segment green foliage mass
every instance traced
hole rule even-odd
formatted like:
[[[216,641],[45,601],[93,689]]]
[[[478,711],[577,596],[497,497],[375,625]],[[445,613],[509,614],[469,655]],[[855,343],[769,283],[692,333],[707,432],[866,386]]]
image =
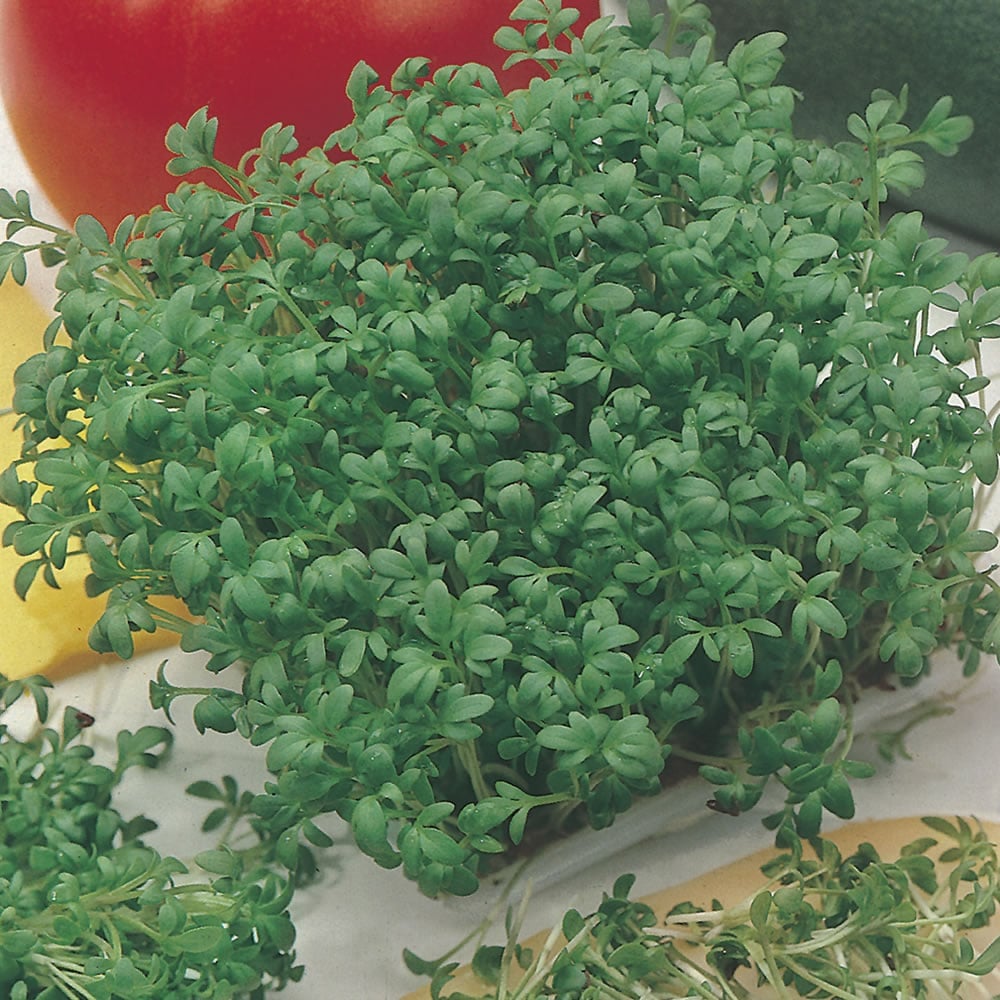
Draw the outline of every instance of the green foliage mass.
[[[628,26],[602,19],[573,35],[574,12],[554,0],[525,0],[497,42],[550,73],[506,96],[488,69],[472,65],[425,74],[423,60],[405,62],[387,88],[362,64],[349,80],[357,120],[330,140],[349,158],[312,150],[292,161],[293,130],[276,124],[237,166],[213,157],[216,123],[202,111],[167,136],[175,171],[214,168],[227,190],[183,183],[163,206],[108,233],[86,216],[67,234],[37,222],[24,196],[0,195],[10,234],[41,225],[44,261],[58,265],[59,311],[42,352],[19,368],[16,391],[24,454],[0,478],[0,499],[20,511],[5,540],[26,558],[17,586],[55,580],[67,559],[89,559],[91,592],[107,592],[107,608],[90,635],[93,647],[130,656],[136,630],[176,629],[183,647],[211,654],[205,687],[175,688],[161,671],[151,696],[165,710],[192,695],[196,724],[266,745],[272,778],[253,806],[293,867],[301,841],[325,842],[313,819],[334,812],[349,822],[359,847],[383,866],[400,866],[427,892],[471,893],[484,864],[527,836],[582,821],[605,828],[638,797],[659,792],[668,756],[704,764],[717,808],[734,813],[754,806],[769,781],[785,786],[787,803],[768,823],[812,836],[825,812],[852,815],[851,704],[860,687],[891,673],[916,679],[937,647],[955,646],[970,670],[997,642],[997,586],[973,561],[998,541],[974,522],[976,485],[996,479],[999,434],[983,404],[980,345],[1000,332],[1000,259],[949,253],[913,213],[879,221],[887,192],[920,185],[919,143],[949,155],[970,129],[943,98],[915,128],[904,126],[905,96],[880,93],[848,126],[857,141],[828,149],[793,136],[794,93],[776,82],[783,36],[763,34],[715,61],[698,5],[675,4],[674,36],[691,45],[681,56],[657,47],[662,21],[635,1]],[[0,246],[0,263],[23,279],[25,246],[12,240]],[[191,622],[162,610],[164,594],[184,599]],[[238,662],[243,673],[228,687],[211,674]],[[953,317],[944,329],[929,323],[932,305]]]
[[[301,977],[301,968],[293,965],[294,930],[287,912],[292,890],[287,879],[244,863],[235,852],[207,852],[200,872],[172,857],[163,857],[140,839],[157,825],[142,815],[126,820],[114,805],[119,785],[129,769],[156,767],[171,742],[171,732],[155,726],[117,734],[115,760],[109,765],[96,762],[94,749],[81,741],[81,733],[95,720],[68,708],[59,729],[39,728],[27,738],[17,738],[4,722],[0,728],[0,991],[8,1000],[196,1000],[262,1000],[268,990]],[[45,681],[7,682],[0,679],[0,714],[4,715],[25,694],[33,694],[40,723],[49,713]]]

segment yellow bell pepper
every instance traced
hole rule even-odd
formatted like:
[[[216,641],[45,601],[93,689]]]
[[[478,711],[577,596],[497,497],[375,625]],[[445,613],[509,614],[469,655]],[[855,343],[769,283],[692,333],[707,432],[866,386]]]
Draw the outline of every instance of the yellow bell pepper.
[[[13,581],[22,560],[11,548],[0,549],[0,621],[5,627],[5,640],[0,659],[0,672],[14,679],[41,672],[56,678],[115,657],[103,657],[88,648],[87,634],[103,609],[103,598],[89,598],[83,588],[87,569],[83,562],[70,559],[60,577],[60,590],[52,589],[39,577],[23,602],[15,593]],[[0,407],[10,405],[14,371],[20,363],[41,349],[43,331],[51,318],[31,294],[8,279],[0,285]],[[0,471],[20,455],[20,436],[15,430],[15,417],[9,414],[0,418]],[[135,635],[137,653],[176,643],[175,635],[157,632],[152,636],[142,632]],[[16,512],[0,505],[0,533],[17,517]],[[178,605],[170,608],[183,614]]]

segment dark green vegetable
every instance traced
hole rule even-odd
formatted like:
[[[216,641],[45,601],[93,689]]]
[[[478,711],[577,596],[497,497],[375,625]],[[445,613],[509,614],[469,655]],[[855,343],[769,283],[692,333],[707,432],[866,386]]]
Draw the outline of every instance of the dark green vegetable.
[[[994,64],[1000,33],[992,0],[951,0],[946,5],[933,0],[843,0],[833,6],[821,0],[712,0],[712,15],[718,30],[717,44],[722,51],[738,39],[776,29],[789,36],[781,79],[804,95],[795,118],[798,134],[818,137],[831,144],[847,137],[844,124],[849,113],[865,105],[872,88],[907,89],[909,114],[918,121],[945,92],[954,98],[956,110],[972,117],[976,127],[956,161],[933,159],[927,162],[926,184],[911,192],[893,194],[893,205],[920,209],[931,221],[949,232],[963,231],[994,247],[1000,236],[1000,209],[995,196],[995,164],[1000,153],[1000,94]]]
[[[848,124],[856,142],[828,149],[793,136],[793,92],[775,82],[783,36],[761,35],[714,62],[699,5],[676,3],[672,33],[691,53],[674,57],[654,45],[663,23],[637,0],[627,27],[595,22],[563,52],[550,44],[574,19],[557,0],[524,0],[516,10],[526,27],[497,34],[504,49],[549,65],[552,77],[505,96],[487,69],[468,65],[421,82],[422,61],[404,63],[387,90],[361,64],[350,79],[357,120],[332,139],[354,158],[333,164],[317,149],[288,165],[293,135],[277,124],[236,167],[214,159],[216,123],[202,111],[167,137],[177,173],[209,166],[229,182],[231,194],[183,184],[163,208],[123,223],[112,236],[85,216],[71,234],[44,229],[43,258],[59,266],[59,316],[42,351],[17,372],[24,456],[0,477],[0,498],[21,513],[6,538],[26,559],[17,587],[55,578],[67,559],[89,559],[92,591],[109,595],[91,644],[129,656],[135,630],[176,629],[183,648],[211,653],[204,687],[177,688],[161,670],[151,696],[165,710],[191,695],[196,724],[267,745],[272,779],[253,806],[287,866],[297,865],[301,839],[323,843],[314,818],[338,812],[379,865],[400,866],[428,893],[472,893],[484,864],[521,842],[583,821],[605,828],[638,797],[659,792],[667,757],[703,765],[718,810],[749,810],[771,780],[786,787],[786,806],[765,820],[784,834],[815,835],[824,812],[852,815],[851,780],[870,769],[850,759],[852,703],[862,687],[893,673],[915,680],[940,646],[956,647],[969,671],[998,644],[997,585],[973,560],[998,540],[973,522],[976,487],[997,477],[997,429],[981,404],[980,343],[1000,333],[1000,259],[949,254],[912,213],[879,221],[887,191],[920,185],[920,143],[949,155],[970,130],[945,97],[912,129],[897,98],[882,92]],[[11,235],[38,224],[24,196],[0,195]],[[26,248],[8,241],[0,259],[22,278]],[[163,612],[160,595],[183,597],[193,621]],[[243,684],[226,688],[211,675],[240,661]],[[944,330],[929,323],[932,305],[954,315]]]
[[[171,742],[171,732],[155,726],[118,734],[116,759],[106,766],[79,737],[95,720],[68,707],[59,729],[43,728],[21,740],[0,723],[0,993],[10,1000],[155,1000],[191,998],[261,1000],[269,989],[300,978],[301,968],[293,965],[295,932],[286,910],[293,890],[288,881],[224,845],[199,857],[199,868],[161,855],[141,841],[157,824],[144,816],[123,818],[114,801],[124,773],[135,767],[155,768]],[[33,696],[40,723],[48,714],[47,682],[41,677],[9,683],[0,678],[0,714],[4,715],[25,693]]]

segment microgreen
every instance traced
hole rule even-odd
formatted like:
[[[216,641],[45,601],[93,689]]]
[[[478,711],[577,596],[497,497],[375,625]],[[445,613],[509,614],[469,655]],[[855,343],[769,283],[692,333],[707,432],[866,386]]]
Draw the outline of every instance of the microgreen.
[[[702,909],[683,902],[661,918],[646,903],[628,899],[635,878],[624,875],[589,917],[570,909],[542,947],[531,948],[518,942],[519,912],[509,915],[507,945],[479,947],[472,968],[483,985],[473,993],[448,988],[457,965],[415,961],[433,971],[431,994],[434,1000],[670,1000],[674,998],[740,1000],[753,996],[860,999],[864,998],[990,996],[983,982],[1000,960],[1000,938],[977,954],[967,932],[983,928],[995,911],[999,882],[996,850],[984,833],[960,819],[954,822],[933,818],[926,821],[934,834],[907,844],[895,861],[884,860],[868,842],[846,855],[830,841],[817,839],[765,864],[760,887],[739,904],[725,907],[715,901]]]
[[[157,826],[145,816],[125,818],[115,806],[116,791],[129,769],[156,767],[172,741],[171,731],[156,726],[117,733],[115,758],[107,764],[97,762],[94,750],[80,739],[96,720],[68,707],[58,729],[39,726],[31,736],[17,739],[4,723],[0,728],[0,989],[11,1000],[88,1000],[198,998],[251,1000],[302,975],[293,962],[294,931],[287,912],[292,889],[287,879],[248,863],[240,853],[220,847],[189,864],[161,855],[141,839]],[[3,715],[26,694],[33,696],[39,724],[48,716],[47,684],[39,677],[0,684],[0,703]]]
[[[424,61],[407,61],[386,86],[359,64],[348,82],[357,118],[329,141],[349,158],[311,150],[292,162],[293,132],[276,124],[237,166],[215,159],[216,122],[201,111],[166,137],[177,173],[208,167],[226,179],[229,193],[183,182],[165,205],[108,233],[86,216],[68,233],[41,226],[43,259],[59,265],[57,315],[41,352],[18,369],[14,402],[24,437],[22,456],[0,478],[0,499],[19,511],[4,540],[25,558],[17,589],[55,579],[68,560],[87,560],[90,592],[108,596],[90,643],[129,657],[135,631],[176,630],[183,648],[210,653],[204,685],[175,687],[164,669],[151,684],[153,703],[169,712],[191,697],[196,725],[265,745],[272,779],[252,803],[259,824],[293,868],[303,842],[324,843],[315,818],[337,812],[377,863],[401,868],[427,892],[472,893],[483,865],[527,838],[582,822],[605,828],[638,797],[659,792],[667,757],[700,765],[720,811],[749,810],[771,782],[785,787],[785,805],[766,819],[783,837],[816,835],[824,814],[853,815],[852,781],[870,768],[851,759],[852,705],[861,688],[892,673],[915,680],[940,646],[957,648],[969,672],[998,645],[998,587],[975,560],[998,540],[972,522],[977,485],[996,480],[999,431],[982,404],[981,343],[1000,333],[1000,259],[949,253],[913,212],[880,219],[888,193],[920,183],[920,145],[950,155],[970,128],[944,97],[914,128],[905,125],[906,95],[879,92],[849,127],[856,141],[829,148],[793,135],[794,93],[777,82],[783,36],[762,34],[715,61],[700,4],[676,3],[670,31],[691,48],[680,56],[657,47],[664,20],[635,0],[626,26],[601,19],[576,36],[560,0],[523,0],[499,44],[549,67],[550,76],[506,96],[483,66],[451,67],[423,80]],[[13,234],[37,225],[25,195],[0,195]],[[8,239],[0,259],[21,280],[27,247]],[[243,682],[228,687],[212,675],[240,662]],[[183,598],[190,621],[164,609],[162,596]],[[951,315],[950,326],[931,326],[931,306]]]

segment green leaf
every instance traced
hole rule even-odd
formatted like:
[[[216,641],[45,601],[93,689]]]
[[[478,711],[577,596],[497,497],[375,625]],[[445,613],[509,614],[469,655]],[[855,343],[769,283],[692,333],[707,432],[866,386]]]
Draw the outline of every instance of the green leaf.
[[[18,555],[30,555],[43,549],[58,529],[50,524],[31,524],[22,522],[16,526],[13,536],[14,548]]]
[[[773,901],[771,891],[764,890],[756,894],[750,904],[749,911],[750,921],[757,931],[762,933],[766,930]]]
[[[493,706],[494,700],[490,695],[481,694],[468,694],[448,702],[441,712],[440,717],[441,721],[448,723],[464,722],[485,715]]]
[[[848,629],[847,622],[843,615],[832,602],[825,598],[816,596],[804,599],[800,607],[805,607],[808,620],[817,626],[820,630],[838,638],[846,636]]]
[[[450,633],[452,618],[452,610],[454,601],[445,583],[441,580],[434,580],[429,583],[424,591],[423,600],[427,631],[433,638],[444,638]]]
[[[683,105],[686,115],[694,117],[704,117],[716,114],[740,98],[739,88],[735,81],[728,79],[720,79],[714,82],[703,84],[696,84],[686,91],[683,98]]]
[[[973,469],[977,477],[982,483],[990,485],[995,482],[1000,471],[1000,455],[993,443],[991,436],[985,436],[978,439],[972,446],[970,450],[970,458]]]
[[[29,591],[39,572],[46,564],[44,558],[39,558],[23,563],[18,569],[14,578],[14,589],[20,600],[25,600]]]
[[[398,350],[389,355],[385,366],[386,374],[393,380],[397,382],[406,390],[413,392],[426,393],[435,386],[435,376],[423,366],[415,354],[409,351]]]
[[[337,669],[340,676],[344,678],[350,677],[356,673],[363,663],[367,648],[367,635],[363,632],[351,630],[348,640],[344,646],[337,661]]]
[[[909,319],[926,309],[930,304],[932,294],[930,290],[921,286],[907,286],[884,289],[880,294],[878,304],[879,313],[883,318],[894,319]]]
[[[855,803],[853,794],[850,786],[842,774],[834,774],[824,788],[822,794],[823,805],[828,811],[839,818],[847,820],[853,819],[855,815]]]
[[[401,856],[388,844],[388,822],[381,805],[376,797],[369,795],[359,800],[351,813],[351,828],[359,848],[377,861],[384,867],[393,867],[401,863]]]
[[[1000,288],[993,288],[982,292],[973,303],[971,314],[971,321],[974,326],[979,327],[994,323],[1000,319]]]
[[[798,809],[795,815],[795,827],[799,837],[810,838],[817,836],[822,824],[822,814],[823,810],[821,796],[817,791],[808,795]]]
[[[500,796],[493,798],[488,798],[467,806],[463,809],[458,818],[458,824],[461,831],[469,835],[478,835],[485,834],[495,829],[506,821],[520,805]]]
[[[911,559],[905,552],[887,545],[866,548],[861,554],[860,561],[864,568],[875,571],[896,571]]]
[[[267,593],[261,583],[254,577],[247,575],[232,578],[223,590],[238,610],[250,620],[260,622],[266,621],[270,614],[271,606]]]
[[[504,636],[494,635],[479,635],[465,645],[465,654],[470,660],[485,661],[503,660],[513,651],[513,643]]]
[[[367,100],[369,87],[377,80],[377,73],[363,61],[359,61],[349,75],[346,87],[346,93],[357,111],[365,106]]]
[[[843,683],[843,670],[839,662],[831,659],[826,665],[816,667],[816,675],[814,683],[813,696],[818,702],[831,697],[839,691]]]
[[[508,25],[500,28],[494,35],[493,41],[500,48],[510,52],[526,51],[526,45],[524,37],[517,29]]]
[[[301,854],[297,827],[293,827],[283,831],[278,838],[275,845],[275,854],[277,862],[290,871],[298,869],[301,859]]]
[[[604,312],[618,312],[628,309],[633,303],[635,299],[634,293],[626,286],[614,283],[597,284],[582,296],[581,301],[587,307]]]
[[[186,793],[195,797],[205,799],[212,801],[221,801],[225,798],[223,792],[214,784],[210,781],[201,779],[188,785],[185,790]]]
[[[561,751],[573,751],[590,747],[590,742],[588,734],[564,725],[550,725],[539,731],[536,738],[539,745],[549,749]]]
[[[963,970],[974,976],[981,977],[986,976],[995,969],[1000,962],[1000,938],[996,939],[975,958],[975,960],[965,965]]]
[[[227,708],[217,697],[209,696],[198,701],[194,708],[193,717],[195,725],[199,732],[204,734],[208,729],[223,733],[230,733],[236,731],[236,725],[233,715],[232,710]]]
[[[6,931],[0,937],[0,951],[13,958],[24,958],[32,951],[38,940],[36,934],[29,930],[20,930],[15,929]]]
[[[244,572],[249,569],[251,557],[250,549],[243,526],[235,517],[227,517],[219,527],[219,542],[223,556],[236,568]]]
[[[82,244],[89,250],[96,253],[104,253],[110,251],[110,241],[107,232],[99,221],[91,215],[82,215],[77,218],[74,228]]]
[[[836,699],[831,697],[823,700],[817,707],[808,726],[802,733],[802,743],[807,750],[813,753],[824,753],[832,747],[842,728],[843,723],[841,706]]]
[[[830,235],[819,233],[811,233],[792,237],[782,245],[779,252],[782,258],[795,261],[801,261],[817,258],[828,258],[838,250],[839,246],[837,239]]]
[[[749,767],[749,775],[760,776],[776,773],[785,763],[785,757],[781,742],[776,737],[769,729],[758,727],[752,731],[751,749],[747,756]]]
[[[230,877],[238,876],[241,866],[238,856],[231,851],[224,849],[216,849],[199,853],[195,857],[195,861],[201,868],[210,873]]]
[[[501,573],[513,576],[532,576],[538,573],[540,569],[537,564],[523,557],[517,556],[510,556],[501,561],[498,568]]]
[[[740,677],[748,677],[753,670],[754,658],[754,649],[750,635],[742,629],[732,629],[727,636],[725,647],[729,657],[730,664],[735,674]]]

